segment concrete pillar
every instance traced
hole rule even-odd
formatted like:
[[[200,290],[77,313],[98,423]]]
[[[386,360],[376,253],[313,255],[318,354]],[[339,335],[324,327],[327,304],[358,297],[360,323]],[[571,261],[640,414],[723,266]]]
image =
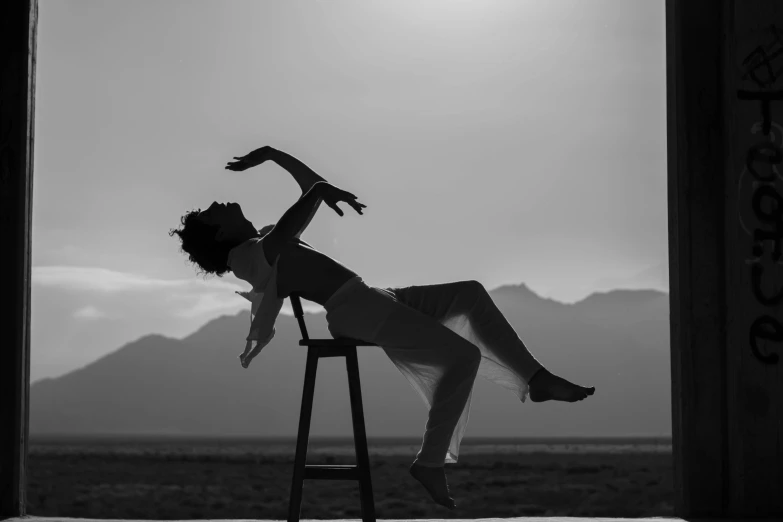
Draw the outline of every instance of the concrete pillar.
[[[777,174],[783,130],[783,101],[778,102],[783,85],[782,4],[773,0],[667,0],[667,71],[672,392],[676,512],[681,517],[783,517],[783,372],[779,354],[783,345],[780,239],[783,235],[783,178]]]
[[[724,103],[727,107],[725,137],[729,160],[726,165],[726,227],[728,288],[726,305],[728,314],[727,402],[730,492],[728,515],[783,517],[783,306],[783,260],[781,244],[783,237],[783,47],[783,3],[776,1],[744,0],[730,3],[730,52],[726,59]]]
[[[25,479],[28,412],[30,321],[30,295],[33,138],[37,0],[0,0],[0,485],[0,518],[23,515],[25,511]]]

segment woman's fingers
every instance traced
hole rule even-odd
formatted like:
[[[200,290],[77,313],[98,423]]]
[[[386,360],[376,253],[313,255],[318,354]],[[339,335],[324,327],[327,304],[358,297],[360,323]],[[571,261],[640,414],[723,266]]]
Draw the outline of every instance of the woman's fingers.
[[[343,211],[337,206],[338,202],[342,201],[350,205],[358,214],[363,215],[363,209],[367,206],[357,201],[357,196],[341,189],[335,194],[326,194],[323,200],[326,204],[337,212],[340,217],[344,215]]]
[[[241,171],[247,169],[248,165],[246,161],[242,158],[237,158],[238,161],[228,162],[225,168],[230,170]]]
[[[336,202],[327,201],[328,206],[334,210],[338,215],[342,216],[344,215],[341,209],[337,206]]]

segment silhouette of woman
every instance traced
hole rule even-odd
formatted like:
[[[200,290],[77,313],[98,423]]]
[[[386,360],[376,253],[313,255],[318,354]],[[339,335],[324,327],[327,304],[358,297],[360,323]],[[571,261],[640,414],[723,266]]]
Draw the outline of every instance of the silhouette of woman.
[[[410,468],[410,474],[422,483],[436,503],[452,509],[456,506],[448,491],[444,463],[457,463],[460,443],[467,425],[474,380],[478,374],[513,392],[523,403],[528,395],[533,402],[554,401],[577,402],[593,394],[595,389],[576,385],[548,371],[537,361],[491,299],[483,284],[473,280],[430,285],[380,288],[367,285],[358,274],[299,238],[323,201],[340,216],[344,215],[337,203],[344,202],[361,215],[366,205],[359,203],[356,196],[330,184],[295,157],[266,145],[228,163],[227,170],[242,171],[271,160],[287,170],[299,184],[303,194],[276,223],[258,230],[244,216],[238,204],[212,204],[207,210],[191,212],[182,217],[183,230],[172,231],[180,236],[183,251],[206,272],[221,275],[228,271],[253,285],[250,292],[238,292],[251,301],[251,328],[240,361],[245,369],[274,335],[274,323],[284,300],[293,292],[326,308],[328,328],[333,337],[348,337],[378,344],[430,409],[420,450]]]

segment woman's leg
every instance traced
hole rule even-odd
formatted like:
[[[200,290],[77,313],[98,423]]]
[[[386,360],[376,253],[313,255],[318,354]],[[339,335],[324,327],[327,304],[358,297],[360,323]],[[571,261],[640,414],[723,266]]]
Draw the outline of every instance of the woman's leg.
[[[431,318],[407,306],[400,304],[387,319],[373,341],[383,347],[392,360],[408,379],[429,407],[429,415],[421,449],[417,456],[416,463],[424,466],[439,467],[444,465],[455,428],[463,416],[467,420],[472,389],[481,359],[481,354],[477,347]]]
[[[429,407],[429,415],[421,448],[410,473],[425,486],[437,503],[453,508],[453,502],[449,495],[443,466],[446,459],[456,463],[456,447],[467,422],[471,392],[481,358],[478,348],[462,337],[433,319],[405,305],[378,289],[358,288],[338,306],[328,311],[327,316],[330,333],[335,337],[351,337],[375,343],[381,346]],[[458,424],[459,430],[453,456],[449,452]]]
[[[532,401],[558,400],[573,402],[593,394],[594,388],[581,387],[551,373],[535,358],[497,307],[482,284],[473,280],[441,284],[414,286],[389,289],[399,301],[446,325],[469,340],[480,349],[483,357],[479,371],[480,375],[512,391],[524,402],[529,392]],[[537,377],[533,389],[529,385],[533,377]]]
[[[433,319],[403,304],[398,303],[372,341],[383,347],[392,361],[406,377],[430,408],[421,447],[410,470],[411,475],[421,482],[436,502],[452,510],[456,506],[449,493],[444,466],[445,461],[456,462],[458,446],[467,423],[473,386],[481,359],[480,352],[477,347]]]
[[[455,426],[463,416],[462,430],[466,424],[472,388],[481,358],[480,350],[470,342],[431,317],[395,300],[394,296],[377,288],[357,287],[340,306],[326,313],[329,330],[333,337],[349,337],[375,343],[383,349],[421,397],[430,410],[423,446],[417,458],[419,465],[442,466],[446,460],[456,462],[456,456],[447,456]]]
[[[473,280],[440,284],[413,286],[389,289],[393,292],[399,301],[440,322],[471,341],[480,349],[483,357],[482,364],[491,375],[481,374],[517,392],[523,400],[526,385],[543,365],[535,358],[497,307],[482,284]]]

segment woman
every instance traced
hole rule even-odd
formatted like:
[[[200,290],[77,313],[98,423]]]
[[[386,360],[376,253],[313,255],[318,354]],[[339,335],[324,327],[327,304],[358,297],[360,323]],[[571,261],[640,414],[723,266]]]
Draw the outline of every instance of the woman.
[[[184,253],[206,272],[221,276],[228,271],[254,285],[251,292],[241,293],[252,302],[250,334],[240,360],[244,368],[274,336],[274,322],[285,298],[293,292],[324,307],[331,336],[359,339],[379,345],[430,408],[422,445],[409,472],[422,483],[436,502],[452,510],[456,506],[448,491],[444,463],[457,463],[459,446],[467,424],[473,384],[478,374],[512,391],[524,403],[528,394],[533,402],[556,401],[577,402],[593,394],[596,389],[579,386],[549,372],[533,356],[493,302],[484,287],[478,281],[463,281],[443,284],[389,288],[369,287],[354,271],[299,239],[322,201],[343,217],[339,202],[345,202],[361,215],[365,207],[355,196],[328,183],[298,159],[266,145],[226,165],[229,170],[242,171],[271,160],[290,172],[302,189],[303,196],[286,211],[277,223],[257,231],[236,203],[223,204],[213,203],[206,211],[191,211],[181,218],[182,229],[170,231],[179,235]]]

